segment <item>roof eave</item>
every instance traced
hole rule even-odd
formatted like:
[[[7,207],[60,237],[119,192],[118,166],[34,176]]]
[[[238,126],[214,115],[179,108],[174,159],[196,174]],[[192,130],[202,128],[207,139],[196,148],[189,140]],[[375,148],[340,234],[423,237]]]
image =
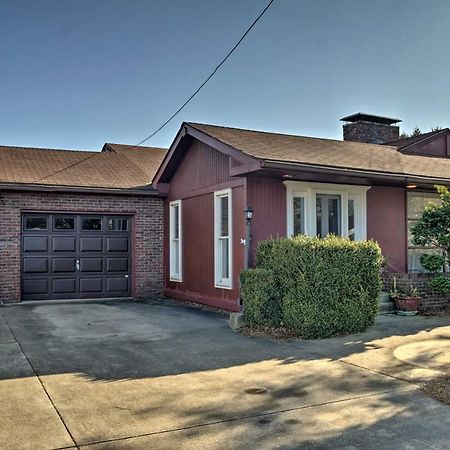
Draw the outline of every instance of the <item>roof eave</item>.
[[[25,183],[0,183],[0,191],[24,191],[45,192],[78,193],[101,194],[124,195],[153,196],[160,196],[160,194],[154,187],[148,187],[140,189],[138,188],[119,188],[97,187],[74,186],[49,185]]]
[[[323,173],[350,176],[373,179],[374,180],[389,180],[408,183],[415,182],[430,185],[440,184],[449,185],[450,183],[450,178],[431,177],[423,175],[400,173],[393,173],[378,171],[373,171],[361,169],[347,168],[331,166],[314,165],[310,164],[289,162],[269,160],[264,160],[261,164],[261,169],[279,169],[308,171],[318,173]]]

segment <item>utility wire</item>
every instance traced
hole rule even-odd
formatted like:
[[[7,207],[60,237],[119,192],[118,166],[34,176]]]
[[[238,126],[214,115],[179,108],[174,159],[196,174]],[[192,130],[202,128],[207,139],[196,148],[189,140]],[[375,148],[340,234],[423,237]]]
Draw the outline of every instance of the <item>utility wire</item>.
[[[217,72],[221,67],[229,58],[239,46],[246,37],[271,6],[275,0],[270,0],[266,6],[247,29],[238,41],[202,83],[190,96],[174,113],[153,132],[135,145],[131,145],[126,149],[132,149],[141,145],[152,138],[164,128],[186,107],[203,88]],[[95,156],[95,154],[87,157],[69,166],[47,175],[35,181],[35,182],[39,182],[54,175],[79,164]]]

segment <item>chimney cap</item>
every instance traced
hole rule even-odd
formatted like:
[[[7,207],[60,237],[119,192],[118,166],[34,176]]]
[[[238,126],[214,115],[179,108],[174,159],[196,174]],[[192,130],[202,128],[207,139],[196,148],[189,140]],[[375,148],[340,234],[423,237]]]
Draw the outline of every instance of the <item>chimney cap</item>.
[[[339,120],[349,122],[358,122],[362,121],[367,122],[390,125],[401,122],[401,120],[399,119],[392,118],[374,115],[360,112],[344,117]]]

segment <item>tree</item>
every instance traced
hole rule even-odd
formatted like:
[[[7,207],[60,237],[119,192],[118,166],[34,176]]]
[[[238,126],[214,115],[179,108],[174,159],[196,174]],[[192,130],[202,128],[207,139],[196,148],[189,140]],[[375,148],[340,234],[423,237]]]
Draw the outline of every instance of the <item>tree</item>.
[[[422,134],[422,131],[416,126],[413,130],[411,134],[412,137],[418,136]]]
[[[445,186],[437,185],[435,187],[439,194],[442,204],[438,205],[431,203],[427,206],[418,222],[410,229],[413,236],[413,244],[422,246],[431,245],[440,248],[447,263],[450,264],[450,192]]]

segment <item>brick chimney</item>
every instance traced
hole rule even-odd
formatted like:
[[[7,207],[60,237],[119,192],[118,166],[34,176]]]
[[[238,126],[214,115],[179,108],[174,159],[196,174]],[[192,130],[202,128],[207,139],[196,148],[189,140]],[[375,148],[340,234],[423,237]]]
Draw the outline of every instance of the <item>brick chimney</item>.
[[[399,126],[393,125],[402,121],[397,119],[373,115],[359,112],[342,118],[341,121],[347,122],[343,126],[343,135],[344,141],[351,141],[375,144],[383,144],[389,142],[394,141],[399,139]]]

